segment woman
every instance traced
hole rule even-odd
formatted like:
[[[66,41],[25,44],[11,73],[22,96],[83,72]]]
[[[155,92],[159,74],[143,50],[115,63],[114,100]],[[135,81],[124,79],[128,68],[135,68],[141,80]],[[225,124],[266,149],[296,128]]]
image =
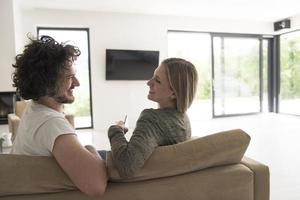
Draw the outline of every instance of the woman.
[[[131,177],[137,170],[141,168],[152,153],[156,147],[175,144],[189,139],[191,135],[191,131],[189,119],[185,112],[190,106],[195,96],[198,78],[196,69],[193,64],[183,59],[177,58],[170,58],[163,61],[156,69],[152,78],[147,83],[150,89],[148,95],[148,99],[157,102],[159,107],[158,109],[147,109],[143,110],[137,122],[131,138],[129,142],[125,139],[124,135],[127,130],[124,126],[124,122],[119,122],[109,128],[108,135],[111,145],[111,149],[113,157],[113,162],[121,177]]]

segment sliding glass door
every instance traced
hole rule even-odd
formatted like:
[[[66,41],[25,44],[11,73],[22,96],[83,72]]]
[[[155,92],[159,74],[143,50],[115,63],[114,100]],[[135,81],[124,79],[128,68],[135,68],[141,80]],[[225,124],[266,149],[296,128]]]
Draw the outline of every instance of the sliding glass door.
[[[217,34],[212,34],[212,52],[213,57],[212,60],[213,67],[212,71],[213,81],[213,116],[216,117],[221,116],[236,115],[261,112],[262,88],[262,61],[261,63],[262,55],[262,40],[257,36],[245,36]]]
[[[190,118],[194,120],[216,117],[257,113],[262,111],[262,102],[263,94],[267,95],[267,74],[269,67],[269,51],[268,53],[269,40],[263,40],[261,36],[256,35],[226,34],[212,33],[168,31],[168,57],[180,57],[189,60],[196,66],[199,77],[199,82],[196,99],[191,107],[188,111]]]

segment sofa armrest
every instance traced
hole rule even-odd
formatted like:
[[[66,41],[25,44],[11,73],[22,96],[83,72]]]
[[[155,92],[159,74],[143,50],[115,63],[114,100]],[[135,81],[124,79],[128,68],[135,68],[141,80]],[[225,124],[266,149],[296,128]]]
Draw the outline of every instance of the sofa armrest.
[[[12,114],[8,114],[8,122],[9,132],[13,134],[12,135],[11,139],[13,142],[16,136],[18,127],[20,122],[20,118],[15,114],[11,113]]]
[[[243,157],[243,158],[241,161],[241,163],[248,167],[253,173],[254,175],[254,200],[269,200],[270,192],[270,185],[269,180],[270,182],[269,173],[269,167],[259,162],[247,157]]]

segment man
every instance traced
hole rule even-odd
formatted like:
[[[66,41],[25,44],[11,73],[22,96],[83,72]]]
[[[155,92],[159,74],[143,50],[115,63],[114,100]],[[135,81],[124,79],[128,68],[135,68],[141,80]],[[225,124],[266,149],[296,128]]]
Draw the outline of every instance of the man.
[[[75,46],[59,43],[49,36],[42,36],[39,40],[31,39],[30,44],[26,45],[23,53],[16,56],[16,63],[12,66],[16,69],[13,74],[13,85],[21,97],[26,100],[31,100],[28,105],[22,117],[14,143],[12,148],[11,153],[16,154],[53,156],[61,167],[79,189],[86,194],[94,197],[98,197],[102,196],[105,190],[107,182],[107,177],[105,163],[101,158],[93,146],[89,146],[83,147],[79,142],[76,136],[74,129],[64,116],[63,112],[64,104],[74,102],[73,89],[80,85],[76,77],[76,71],[73,63],[80,54],[79,49]]]

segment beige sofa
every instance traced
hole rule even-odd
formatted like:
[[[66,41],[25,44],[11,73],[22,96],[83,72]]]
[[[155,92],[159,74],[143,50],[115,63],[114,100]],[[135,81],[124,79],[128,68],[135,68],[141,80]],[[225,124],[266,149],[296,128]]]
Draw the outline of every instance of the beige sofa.
[[[118,199],[129,200],[182,200],[186,199],[191,200],[269,200],[269,171],[268,167],[256,161],[249,158],[243,157],[251,138],[241,130],[231,130],[194,139],[175,145],[161,147],[157,148],[146,163],[144,167],[136,173],[134,177],[127,179],[121,179],[113,166],[111,154],[108,154],[107,167],[110,180],[105,194],[102,200],[114,200]],[[76,189],[73,184],[57,164],[53,158],[2,154],[0,157],[0,198],[4,200],[20,199],[43,200],[49,199],[56,200],[60,199],[69,200],[84,200],[91,199]]]

